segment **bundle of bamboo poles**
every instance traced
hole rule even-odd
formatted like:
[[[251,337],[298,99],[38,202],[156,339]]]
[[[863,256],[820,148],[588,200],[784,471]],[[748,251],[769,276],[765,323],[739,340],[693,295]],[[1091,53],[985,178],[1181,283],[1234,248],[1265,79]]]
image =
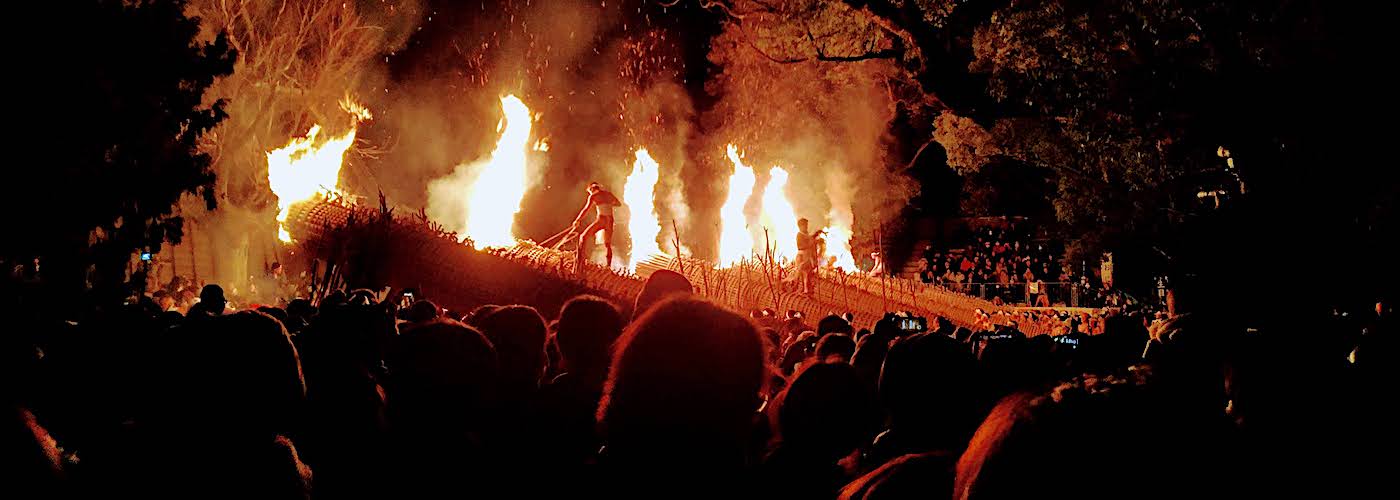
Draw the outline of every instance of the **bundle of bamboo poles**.
[[[942,317],[959,326],[972,327],[979,321],[978,309],[991,313],[1002,309],[989,302],[905,279],[869,276],[830,270],[819,272],[814,294],[805,295],[788,288],[788,270],[769,253],[720,270],[706,261],[661,254],[648,256],[637,265],[635,274],[588,263],[580,272],[574,269],[575,253],[556,250],[525,241],[509,248],[477,249],[454,242],[428,221],[387,214],[399,235],[416,235],[400,260],[434,268],[431,272],[414,274],[412,286],[430,286],[423,281],[435,282],[437,290],[466,290],[481,296],[521,297],[529,295],[527,288],[559,287],[607,296],[620,304],[628,305],[640,290],[644,279],[662,268],[680,273],[690,281],[696,294],[742,313],[766,308],[778,311],[797,310],[811,317],[829,314],[851,313],[858,325],[872,325],[889,311],[904,311],[926,317]],[[365,210],[339,202],[319,202],[293,206],[286,227],[298,241],[317,241],[335,227],[346,224]],[[328,261],[317,287],[324,292],[343,280],[343,271],[336,262]],[[529,285],[520,283],[520,269],[529,269]],[[453,283],[469,276],[473,285],[468,289]],[[1037,326],[1021,325],[1026,334],[1049,333],[1034,330]]]

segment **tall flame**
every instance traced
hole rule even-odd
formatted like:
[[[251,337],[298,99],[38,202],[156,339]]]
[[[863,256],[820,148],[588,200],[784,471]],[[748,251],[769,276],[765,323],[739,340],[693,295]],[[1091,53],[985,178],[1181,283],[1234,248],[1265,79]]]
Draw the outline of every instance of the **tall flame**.
[[[836,208],[833,208],[829,218],[831,222],[827,228],[825,257],[829,260],[834,258],[834,267],[849,272],[856,270],[856,266],[850,246],[850,240],[852,236],[850,212],[845,212],[846,219],[842,221]]]
[[[754,248],[754,241],[751,234],[748,230],[744,207],[754,188],[756,178],[752,169],[743,164],[735,146],[727,145],[727,154],[734,166],[734,170],[729,180],[729,187],[726,200],[722,206],[720,216],[721,229],[719,255],[720,266],[729,266],[751,256]]]
[[[513,95],[500,98],[504,116],[497,128],[502,133],[496,147],[467,194],[467,210],[466,233],[478,247],[503,247],[512,245],[516,242],[512,229],[515,215],[520,211],[521,202],[528,186],[526,160],[532,125],[531,112],[521,99]]]
[[[850,243],[853,233],[854,212],[852,202],[851,183],[847,171],[841,168],[829,169],[826,180],[831,206],[828,216],[825,257],[827,261],[834,258],[834,266],[848,273],[857,270]]]
[[[796,237],[798,232],[797,218],[785,191],[789,175],[785,169],[775,166],[770,169],[770,180],[762,197],[763,209],[762,224],[768,231],[769,245],[775,247],[774,258],[791,259],[797,255]]]
[[[631,236],[631,261],[628,267],[628,271],[635,271],[637,263],[647,256],[662,253],[656,240],[661,230],[654,204],[654,196],[659,177],[659,165],[649,154],[645,148],[636,151],[632,170],[625,183],[623,193],[623,200],[630,211],[629,229]]]
[[[290,206],[338,191],[339,175],[345,154],[354,142],[359,121],[372,118],[369,111],[347,97],[340,103],[343,110],[355,117],[350,130],[343,134],[318,142],[322,127],[318,124],[311,126],[304,137],[294,138],[285,146],[266,153],[268,165],[268,183],[278,201],[278,236],[281,241],[290,243],[292,239],[284,227]]]

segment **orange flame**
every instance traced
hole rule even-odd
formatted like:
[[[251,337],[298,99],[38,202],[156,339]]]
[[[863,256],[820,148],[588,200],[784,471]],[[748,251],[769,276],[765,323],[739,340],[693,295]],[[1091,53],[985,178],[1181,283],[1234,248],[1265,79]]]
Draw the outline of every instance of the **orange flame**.
[[[798,231],[796,214],[785,192],[789,176],[787,171],[780,167],[775,166],[770,169],[770,179],[762,198],[763,207],[762,224],[768,231],[769,244],[775,247],[774,259],[793,259],[797,253],[796,238]]]
[[[505,115],[497,128],[502,133],[495,149],[467,193],[467,205],[466,234],[479,247],[506,247],[516,243],[512,230],[515,215],[520,211],[521,202],[528,186],[527,171],[527,152],[530,148],[529,140],[532,124],[531,112],[521,99],[512,94],[501,98],[502,109]]]
[[[342,135],[329,138],[318,142],[322,127],[318,124],[312,126],[303,137],[292,139],[286,146],[267,152],[269,186],[278,200],[278,236],[281,241],[291,243],[292,239],[284,227],[290,206],[317,198],[338,191],[339,174],[343,163],[344,155],[354,143],[358,122],[372,118],[368,110],[346,97],[340,104],[343,110],[355,117],[350,130]]]
[[[857,269],[850,244],[853,233],[854,212],[852,202],[853,195],[848,172],[843,169],[837,168],[829,170],[826,181],[831,208],[827,216],[828,221],[826,241],[825,260],[830,261],[834,259],[833,266],[850,273]]]
[[[834,267],[847,272],[856,271],[856,266],[850,246],[850,240],[852,236],[851,223],[851,217],[849,209],[845,212],[845,220],[841,219],[842,215],[838,213],[838,209],[834,207],[829,217],[831,224],[827,227],[825,256],[829,260],[834,258]]]
[[[649,154],[645,148],[636,150],[632,172],[627,178],[624,186],[623,199],[630,212],[629,229],[631,236],[631,260],[627,270],[635,272],[637,262],[648,256],[662,253],[656,240],[661,230],[654,205],[654,192],[659,179],[659,165]]]
[[[727,154],[734,166],[734,171],[729,180],[729,188],[727,197],[721,209],[721,222],[719,257],[721,267],[730,266],[753,255],[754,240],[747,227],[747,221],[744,211],[745,204],[753,191],[756,179],[753,169],[742,163],[739,153],[734,145],[727,145]]]

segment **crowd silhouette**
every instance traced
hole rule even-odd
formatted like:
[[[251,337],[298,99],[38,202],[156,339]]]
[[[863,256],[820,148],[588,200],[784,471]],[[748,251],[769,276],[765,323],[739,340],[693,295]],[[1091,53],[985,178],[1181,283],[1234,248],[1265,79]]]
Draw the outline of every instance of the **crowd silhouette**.
[[[958,243],[936,247],[929,245],[924,248],[918,262],[918,276],[920,281],[988,299],[998,304],[1011,303],[1043,307],[1071,306],[1098,307],[1109,305],[1120,305],[1124,298],[1104,287],[1098,262],[1089,270],[1083,262],[1079,268],[1061,258],[1064,253],[1063,244],[1034,237],[1029,225],[1023,222],[1009,221],[1001,225],[974,228]]]
[[[628,308],[596,296],[576,296],[550,318],[528,305],[486,305],[460,317],[423,297],[408,305],[362,290],[333,292],[317,304],[295,299],[282,308],[228,311],[219,287],[207,286],[187,315],[164,311],[148,297],[117,308],[13,310],[5,342],[7,492],[14,498],[396,498],[596,496],[675,498],[1166,498],[1315,493],[1331,496],[1370,496],[1394,413],[1386,392],[1394,354],[1392,312],[1382,303],[1360,315],[1281,323],[1268,331],[1249,330],[1213,309],[1175,310],[1167,320],[1127,314],[1106,319],[1102,333],[1025,336],[1007,326],[977,332],[937,319],[913,331],[893,314],[873,325],[853,325],[842,315],[823,316],[813,327],[802,315],[747,317],[696,296],[680,274],[658,270]]]

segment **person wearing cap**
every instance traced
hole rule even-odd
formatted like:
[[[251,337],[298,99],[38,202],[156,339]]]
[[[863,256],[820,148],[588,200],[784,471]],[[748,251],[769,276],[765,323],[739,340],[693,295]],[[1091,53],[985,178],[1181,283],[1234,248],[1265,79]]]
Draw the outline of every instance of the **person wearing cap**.
[[[222,288],[218,285],[210,284],[203,287],[201,290],[198,303],[191,307],[189,312],[189,316],[219,316],[223,314],[227,304]]]

